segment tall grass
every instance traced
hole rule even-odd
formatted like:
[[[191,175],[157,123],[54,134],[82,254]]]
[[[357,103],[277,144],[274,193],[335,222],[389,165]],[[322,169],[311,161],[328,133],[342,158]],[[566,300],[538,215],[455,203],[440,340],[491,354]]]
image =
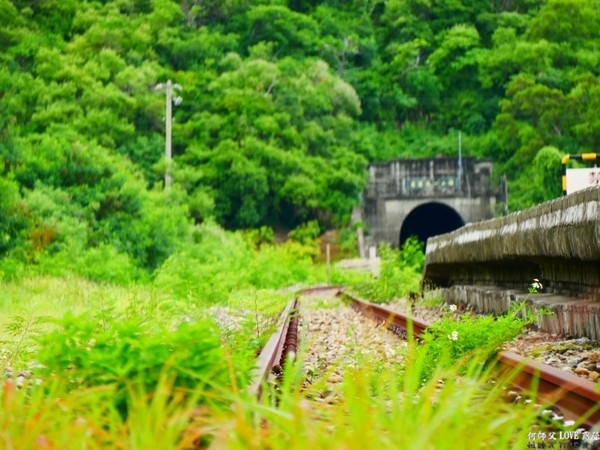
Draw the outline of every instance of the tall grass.
[[[0,394],[0,448],[17,450],[68,449],[191,449],[194,443],[202,442],[205,433],[203,428],[194,422],[201,412],[196,405],[196,395],[183,395],[174,389],[168,379],[162,377],[151,391],[142,389],[139,384],[132,382],[126,394],[130,412],[126,417],[122,416],[111,400],[113,391],[109,385],[71,392],[61,379],[48,380],[43,386],[30,386],[26,389],[17,389],[10,381],[4,382]]]
[[[479,448],[507,449],[526,448],[529,432],[535,428],[536,406],[507,404],[503,399],[507,380],[491,383],[490,369],[483,369],[486,355],[479,353],[471,354],[469,360],[452,367],[439,370],[426,383],[422,382],[426,360],[412,344],[407,350],[405,368],[383,366],[365,357],[360,367],[346,368],[341,398],[333,404],[314,403],[306,399],[307,393],[301,389],[298,364],[287,369],[283,386],[278,394],[278,407],[248,401],[239,403],[246,414],[234,413],[220,426],[225,432],[219,435],[220,448],[235,449],[337,449],[360,450],[368,448],[397,449],[449,450]]]
[[[40,336],[56,328],[56,322],[66,315],[94,315],[99,317],[108,312],[125,317],[134,315],[139,316],[160,305],[167,303],[168,297],[149,286],[134,285],[127,287],[95,283],[79,277],[58,278],[46,276],[35,276],[12,282],[0,281],[0,370],[7,366],[16,367],[26,366],[32,360],[33,354],[38,347],[37,341]]]
[[[60,378],[18,391],[11,383],[5,383],[0,394],[0,449],[189,449],[210,444],[212,449],[353,449],[378,448],[385,449],[446,450],[483,448],[506,449],[527,448],[529,434],[536,429],[536,406],[532,404],[510,404],[503,401],[507,379],[490,383],[491,369],[482,369],[484,360],[480,354],[461,364],[461,377],[455,367],[438,371],[431,380],[423,385],[421,371],[424,363],[415,349],[409,347],[406,354],[407,370],[400,372],[394,367],[381,368],[374,360],[364,359],[361,367],[347,368],[340,398],[336,403],[325,405],[307,400],[308,392],[301,390],[302,371],[300,363],[288,365],[283,382],[277,390],[277,407],[269,400],[259,402],[239,390],[214,392],[214,402],[203,408],[195,406],[202,391],[184,393],[174,388],[167,378],[161,377],[154,389],[146,390],[132,382],[127,390],[128,416],[122,416],[111,400],[113,392],[109,385],[71,392]]]
[[[60,279],[41,277],[0,284],[2,309],[6,319],[3,325],[1,349],[9,349],[8,358],[0,361],[0,368],[13,367],[13,379],[0,377],[0,448],[27,449],[59,448],[104,449],[190,448],[209,441],[205,417],[229,406],[232,393],[242,390],[253,365],[256,350],[272,331],[274,320],[288,296],[254,290],[232,293],[219,306],[228,315],[220,331],[214,326],[215,312],[209,305],[187,299],[176,299],[149,286],[122,287],[96,284],[79,278]],[[45,367],[32,369],[33,376],[18,388],[17,372],[31,361],[42,362]],[[22,326],[18,333],[9,331],[21,316],[31,317],[33,326]],[[35,321],[41,317],[48,317],[47,321]]]

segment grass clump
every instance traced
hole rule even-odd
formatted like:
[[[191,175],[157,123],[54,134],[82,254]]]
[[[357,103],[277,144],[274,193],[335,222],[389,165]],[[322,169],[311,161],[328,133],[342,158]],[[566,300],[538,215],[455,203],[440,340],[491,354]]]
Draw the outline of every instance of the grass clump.
[[[76,316],[68,315],[60,321],[59,329],[46,334],[40,340],[40,349],[35,359],[45,367],[39,374],[44,378],[55,376],[66,379],[71,389],[89,388],[100,386],[114,386],[113,398],[120,411],[126,412],[125,396],[128,384],[133,380],[146,391],[153,389],[162,373],[173,381],[173,388],[188,389],[202,387],[230,385],[228,366],[216,326],[208,319],[189,323],[185,322],[172,326],[157,321],[145,322],[131,318],[122,320],[108,319],[100,315]]]
[[[451,367],[463,358],[469,358],[475,351],[491,356],[504,343],[513,339],[523,332],[526,326],[532,323],[534,319],[528,316],[523,317],[522,308],[516,306],[506,314],[500,316],[463,314],[456,316],[449,311],[441,320],[433,323],[421,337],[423,344],[419,349],[425,358],[423,373],[425,377],[429,377],[436,368],[444,368]]]
[[[201,411],[197,406],[198,396],[203,395],[201,391],[189,391],[183,394],[181,390],[175,389],[168,378],[161,376],[156,385],[149,390],[145,390],[142,383],[131,382],[124,391],[124,399],[129,413],[124,417],[113,400],[114,389],[110,386],[100,386],[73,390],[64,379],[56,378],[46,381],[41,385],[27,385],[25,389],[18,389],[11,381],[5,381],[0,392],[0,448],[26,450],[59,449],[192,449],[196,443],[208,442],[207,432],[201,425]]]

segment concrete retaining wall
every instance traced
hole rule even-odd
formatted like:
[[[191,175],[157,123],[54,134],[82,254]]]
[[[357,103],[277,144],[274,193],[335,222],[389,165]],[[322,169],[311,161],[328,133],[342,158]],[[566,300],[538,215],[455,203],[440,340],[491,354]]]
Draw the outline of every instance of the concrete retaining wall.
[[[600,188],[590,188],[505,217],[469,224],[453,232],[431,238],[427,242],[426,263],[423,275],[423,283],[449,288],[444,291],[449,302],[470,304],[486,312],[505,311],[511,300],[519,297],[561,313],[563,317],[558,325],[548,316],[545,320],[548,331],[600,339]],[[542,293],[527,295],[528,284],[535,278],[540,279],[544,286]]]

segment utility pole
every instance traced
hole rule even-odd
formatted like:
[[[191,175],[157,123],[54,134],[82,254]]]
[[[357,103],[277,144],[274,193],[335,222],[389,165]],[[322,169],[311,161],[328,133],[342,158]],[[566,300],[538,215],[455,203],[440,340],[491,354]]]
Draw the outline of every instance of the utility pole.
[[[458,160],[457,181],[457,187],[459,192],[462,191],[462,174],[463,170],[462,165],[462,150],[461,133],[459,130],[458,135]]]
[[[166,103],[165,118],[165,159],[166,163],[165,174],[165,189],[169,189],[172,184],[171,170],[172,152],[172,108],[173,104],[178,105],[182,103],[182,97],[178,96],[173,97],[173,89],[182,90],[182,86],[176,83],[174,83],[169,79],[164,87],[162,83],[156,85],[156,90],[160,90],[165,89],[165,99]]]

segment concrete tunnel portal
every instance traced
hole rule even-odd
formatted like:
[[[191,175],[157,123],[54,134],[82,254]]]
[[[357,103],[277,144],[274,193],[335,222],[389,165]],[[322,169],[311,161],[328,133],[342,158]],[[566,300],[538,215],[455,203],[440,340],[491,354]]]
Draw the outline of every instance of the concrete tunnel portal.
[[[452,208],[442,203],[436,202],[429,202],[418,206],[411,211],[406,217],[401,226],[399,241],[401,247],[410,236],[415,236],[425,244],[429,237],[434,236],[452,231],[461,227],[465,224],[460,215]]]

